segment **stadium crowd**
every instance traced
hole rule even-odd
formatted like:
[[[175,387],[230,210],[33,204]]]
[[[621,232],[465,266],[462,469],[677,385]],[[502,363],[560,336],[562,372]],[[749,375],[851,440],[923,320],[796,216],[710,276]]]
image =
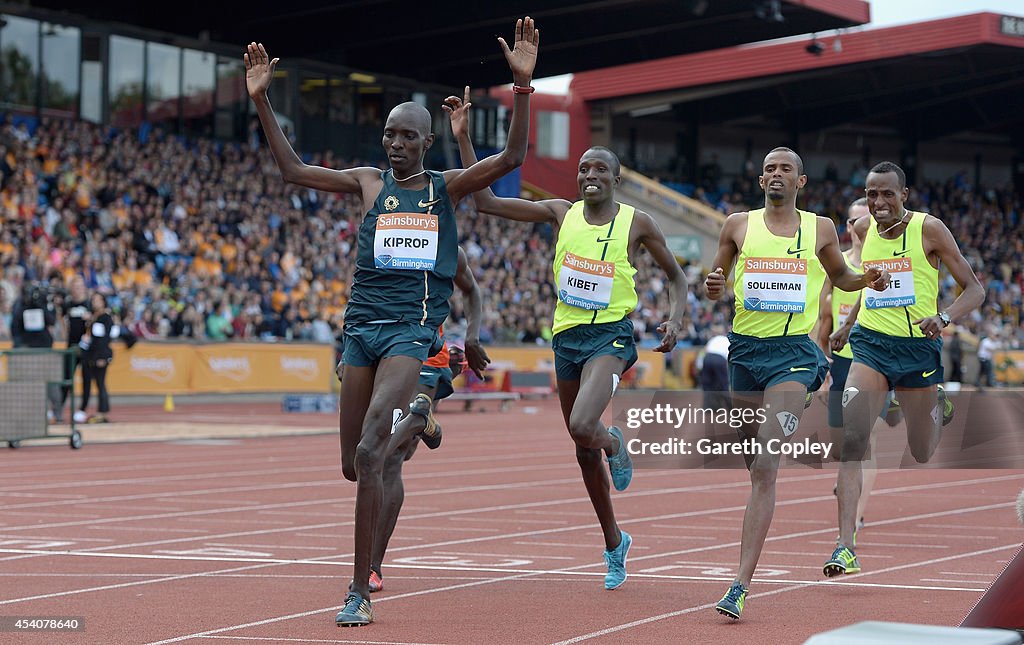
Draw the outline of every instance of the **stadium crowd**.
[[[342,321],[353,267],[355,237],[362,208],[357,199],[286,185],[258,140],[227,144],[206,139],[187,141],[160,132],[119,131],[84,122],[44,119],[34,130],[7,119],[0,129],[0,337],[9,340],[11,310],[24,282],[48,282],[52,291],[61,292],[75,274],[84,276],[87,288],[107,294],[112,308],[140,339],[279,340],[296,339],[333,343]],[[1019,197],[1010,190],[972,186],[962,173],[948,181],[914,186],[907,206],[930,212],[947,222],[987,291],[986,310],[976,313],[966,326],[972,333],[997,337],[1004,348],[1020,347],[1024,339],[1021,318],[1024,256]],[[486,343],[547,343],[551,337],[553,232],[549,227],[512,222],[479,214],[465,202],[459,209],[460,236],[485,297],[481,339]],[[637,281],[640,303],[633,317],[641,345],[656,342],[655,327],[666,318],[669,301],[650,256],[639,259]],[[702,266],[684,266],[691,285],[683,343],[702,344],[714,328],[729,321],[731,302],[711,303],[699,296]],[[798,206],[836,218],[855,197],[856,188],[827,172],[824,179],[810,181]],[[751,166],[721,191],[698,186],[694,196],[726,212],[759,206],[755,167]],[[325,152],[310,161],[329,167],[352,165]],[[465,318],[458,302],[453,310],[455,338]],[[941,299],[951,301],[955,284],[946,275]]]

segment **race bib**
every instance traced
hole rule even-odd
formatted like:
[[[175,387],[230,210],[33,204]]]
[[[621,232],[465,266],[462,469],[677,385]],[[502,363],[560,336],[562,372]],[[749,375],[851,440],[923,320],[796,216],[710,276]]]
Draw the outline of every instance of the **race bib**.
[[[26,331],[33,332],[37,332],[43,330],[45,326],[44,310],[37,308],[32,309],[23,310],[23,326]]]
[[[836,325],[836,329],[843,327],[846,323],[849,316],[853,309],[854,305],[849,303],[840,303],[838,313],[838,320]]]
[[[863,263],[863,269],[872,268],[884,269],[890,273],[890,283],[888,288],[883,292],[868,288],[864,289],[864,306],[868,309],[878,309],[900,307],[908,307],[916,304],[916,297],[911,258],[904,257],[890,259],[876,260]]]
[[[376,268],[399,270],[431,271],[435,268],[438,250],[438,239],[439,219],[437,215],[413,213],[395,213],[378,215],[374,239],[374,260]]]
[[[748,311],[783,313],[802,313],[806,307],[807,291],[808,261],[804,259],[792,258],[762,258],[750,257],[745,260],[743,276],[744,308]]]
[[[615,270],[614,262],[589,259],[566,252],[559,273],[558,297],[562,302],[571,306],[588,310],[600,310],[607,309],[610,303]]]

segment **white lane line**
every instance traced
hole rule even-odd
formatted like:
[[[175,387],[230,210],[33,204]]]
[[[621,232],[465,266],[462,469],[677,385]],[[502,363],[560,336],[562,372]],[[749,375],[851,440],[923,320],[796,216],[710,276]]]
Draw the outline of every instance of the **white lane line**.
[[[642,619],[585,634],[555,643],[552,645],[569,645],[629,629],[638,626],[714,607],[718,603],[715,602]],[[880,570],[859,573],[857,577],[887,573],[912,567],[921,567],[962,558],[977,556],[1011,548],[1019,548],[1019,544],[1013,544],[987,549],[915,563],[900,565]],[[810,586],[823,585],[851,586],[855,583],[862,587],[864,583],[857,583],[826,581],[818,581],[813,584],[798,584],[771,591],[750,596],[754,598],[804,589]]]
[[[104,547],[79,551],[52,551],[0,549],[1,552],[41,555],[57,555],[91,557],[109,557],[133,559],[162,559],[246,563],[247,566],[226,570],[230,572],[269,566],[302,564],[324,566],[348,566],[351,562],[333,560],[334,557],[351,557],[352,554],[297,560],[287,560],[272,558],[250,558],[145,554],[100,553]],[[0,605],[106,590],[110,589],[216,575],[218,571],[193,573],[142,581],[73,590],[0,601]],[[985,506],[956,509],[888,520],[889,523],[908,522],[917,519],[976,512],[1012,506],[1013,502]],[[631,562],[662,558],[737,546],[740,542],[733,542],[632,557]],[[552,571],[524,570],[520,575],[532,576],[544,573],[569,573],[600,566],[598,561]],[[819,534],[833,529],[816,530],[769,537],[767,541],[776,541]],[[520,537],[536,534],[543,534],[590,527],[561,528],[507,535],[502,537]],[[508,572],[511,570],[481,567],[459,567],[460,571],[497,572]],[[433,566],[403,564],[404,568],[437,569]],[[453,542],[475,542],[496,539],[492,537],[485,537]],[[795,499],[780,503],[780,505],[800,504],[805,500]],[[425,548],[418,545],[398,548],[391,551]],[[955,555],[935,560],[940,562],[959,557]],[[905,566],[896,566],[881,571],[898,570]],[[683,515],[707,513],[711,511],[695,511]],[[441,547],[452,542],[434,544]],[[846,584],[850,583],[831,582],[831,584]],[[645,521],[635,518],[632,522]],[[602,575],[595,572],[588,575]],[[448,570],[456,569],[449,566]]]

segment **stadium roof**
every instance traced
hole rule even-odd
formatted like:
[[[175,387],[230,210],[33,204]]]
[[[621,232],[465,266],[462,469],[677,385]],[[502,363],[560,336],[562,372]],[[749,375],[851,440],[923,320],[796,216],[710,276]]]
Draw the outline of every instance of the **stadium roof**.
[[[869,4],[862,0],[516,0],[497,2],[443,2],[396,0],[306,0],[294,4],[262,0],[211,2],[204,0],[182,0],[161,10],[139,0],[108,0],[92,3],[69,3],[65,0],[30,0],[28,6],[65,11],[95,19],[120,22],[195,38],[205,31],[211,41],[240,45],[256,39],[265,43],[273,55],[328,61],[363,70],[453,86],[487,87],[510,82],[510,76],[495,37],[500,35],[511,41],[514,19],[529,14],[535,18],[542,33],[542,55],[536,75],[550,76],[764,40],[862,24],[869,20]]]
[[[614,113],[652,114],[673,109],[680,118],[697,115],[703,124],[758,119],[801,133],[853,122],[899,127],[905,134],[923,140],[967,130],[996,131],[1020,138],[1024,117],[1024,18],[987,13],[976,14],[882,29],[871,29],[810,40],[730,48],[599,70],[576,75],[570,87],[574,95],[588,101],[608,101]]]

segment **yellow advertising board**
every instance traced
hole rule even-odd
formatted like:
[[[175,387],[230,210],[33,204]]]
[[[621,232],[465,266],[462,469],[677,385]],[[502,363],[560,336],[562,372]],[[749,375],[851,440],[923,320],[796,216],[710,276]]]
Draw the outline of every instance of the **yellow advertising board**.
[[[333,348],[326,345],[298,344],[279,344],[222,343],[194,346],[195,358],[190,380],[191,392],[306,392],[310,393],[329,392],[331,385],[330,380],[334,378]]]
[[[190,385],[190,374],[192,370],[193,354],[192,346],[179,344],[147,343],[139,342],[129,351],[121,344],[112,345],[114,355],[107,372],[107,388],[113,394],[175,394],[191,392]]]
[[[1012,350],[1010,351],[1001,351],[993,353],[993,364],[995,373],[998,381],[1008,384],[1015,385],[1024,383],[1024,351],[1020,350]]]

